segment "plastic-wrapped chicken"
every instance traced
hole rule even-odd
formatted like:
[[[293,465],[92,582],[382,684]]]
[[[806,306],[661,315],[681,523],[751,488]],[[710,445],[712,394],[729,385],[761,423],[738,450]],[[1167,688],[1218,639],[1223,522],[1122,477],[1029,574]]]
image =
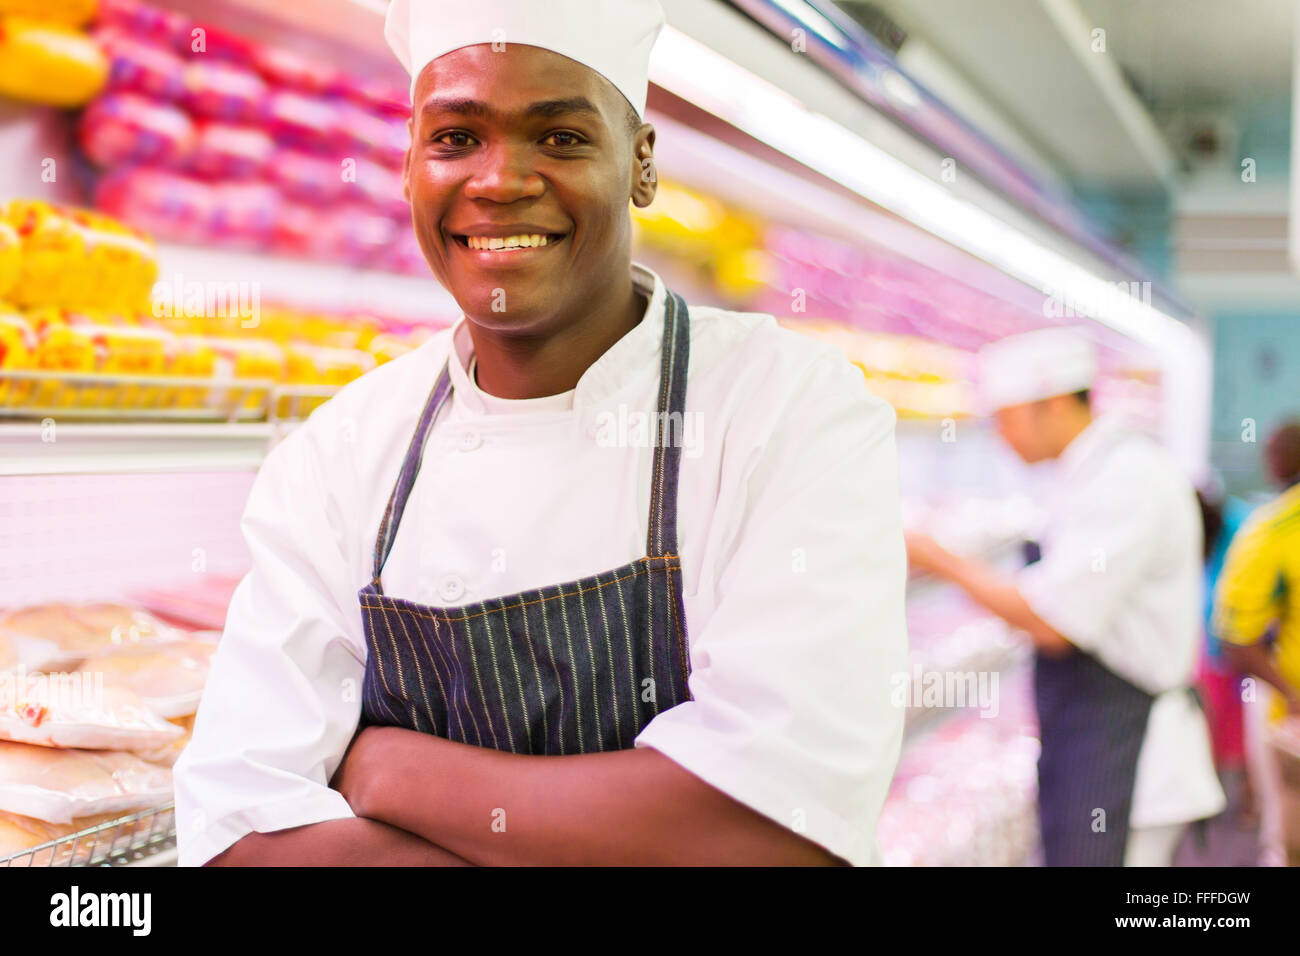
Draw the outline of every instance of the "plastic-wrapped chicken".
[[[0,740],[0,810],[53,823],[70,823],[75,819],[101,814],[124,813],[162,805],[172,798],[172,776],[170,770],[147,762],[130,753],[51,749]]]
[[[106,685],[89,674],[78,672],[0,681],[0,739],[54,748],[74,748],[133,751],[151,751],[172,743],[185,732],[154,713],[137,694],[126,688]]]
[[[87,661],[80,669],[82,673],[102,673],[104,687],[123,687],[139,695],[145,705],[158,716],[171,719],[195,713],[208,675],[211,657],[216,648],[216,643],[194,640],[184,640],[153,646],[128,647]]]
[[[109,603],[79,604],[50,603],[19,608],[0,613],[0,633],[53,642],[60,650],[58,661],[47,664],[46,669],[74,666],[83,660],[127,646],[165,643],[183,638],[183,632],[169,626],[148,612],[126,605]],[[28,665],[29,670],[42,669]]]

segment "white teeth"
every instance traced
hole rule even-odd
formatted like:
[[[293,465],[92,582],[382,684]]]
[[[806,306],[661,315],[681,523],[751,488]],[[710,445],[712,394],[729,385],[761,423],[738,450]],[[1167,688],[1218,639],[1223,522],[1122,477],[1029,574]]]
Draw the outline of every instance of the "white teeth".
[[[470,236],[466,237],[469,248],[476,251],[505,251],[546,246],[548,242],[548,236],[533,234],[532,235],[512,236],[503,238]]]

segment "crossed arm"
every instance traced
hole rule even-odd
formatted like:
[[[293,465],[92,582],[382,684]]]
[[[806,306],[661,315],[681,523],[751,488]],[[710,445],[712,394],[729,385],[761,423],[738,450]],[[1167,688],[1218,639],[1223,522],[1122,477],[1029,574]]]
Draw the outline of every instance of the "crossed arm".
[[[572,756],[524,756],[465,745],[404,729],[370,727],[358,734],[333,781],[358,817],[244,837],[208,865],[711,865],[832,865],[842,862],[804,837],[728,797],[656,751],[648,748]]]

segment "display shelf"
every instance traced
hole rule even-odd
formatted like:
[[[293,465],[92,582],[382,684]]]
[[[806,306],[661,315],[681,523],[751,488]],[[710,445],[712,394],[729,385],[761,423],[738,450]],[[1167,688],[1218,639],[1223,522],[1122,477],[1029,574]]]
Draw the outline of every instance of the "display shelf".
[[[430,275],[415,276],[284,257],[261,253],[161,242],[157,246],[160,285],[170,287],[175,301],[182,301],[193,282],[234,291],[231,303],[284,304],[299,308],[320,308],[335,312],[357,311],[413,321],[439,321],[449,324],[462,314],[453,297]]]
[[[71,474],[103,474],[236,471],[255,471],[274,442],[293,426],[289,423],[137,424],[62,424],[53,422],[0,424],[0,476]]]
[[[0,867],[93,866],[175,866],[177,855],[174,806],[170,803],[160,807],[137,812],[47,842],[0,859]]]

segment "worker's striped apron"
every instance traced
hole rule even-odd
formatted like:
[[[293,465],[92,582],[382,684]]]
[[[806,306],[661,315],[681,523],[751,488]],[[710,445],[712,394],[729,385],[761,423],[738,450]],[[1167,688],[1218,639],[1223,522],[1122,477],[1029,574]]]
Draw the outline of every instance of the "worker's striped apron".
[[[400,726],[469,744],[524,754],[573,754],[631,747],[638,733],[656,714],[689,699],[687,637],[676,534],[676,520],[681,431],[669,432],[668,423],[682,421],[686,392],[690,328],[686,303],[670,291],[666,296],[658,422],[663,423],[653,463],[646,555],[627,565],[589,577],[459,607],[432,607],[384,595],[380,577],[418,473],[431,424],[452,390],[446,366],[430,393],[385,513],[376,543],[373,581],[359,592],[368,651],[362,693],[362,724]]]
[[[1061,658],[1038,654],[1035,661],[1035,695],[1040,727],[1039,792],[1038,800],[1045,866],[1123,866],[1138,762],[1154,697],[1110,671],[1092,655],[1076,649]]]

